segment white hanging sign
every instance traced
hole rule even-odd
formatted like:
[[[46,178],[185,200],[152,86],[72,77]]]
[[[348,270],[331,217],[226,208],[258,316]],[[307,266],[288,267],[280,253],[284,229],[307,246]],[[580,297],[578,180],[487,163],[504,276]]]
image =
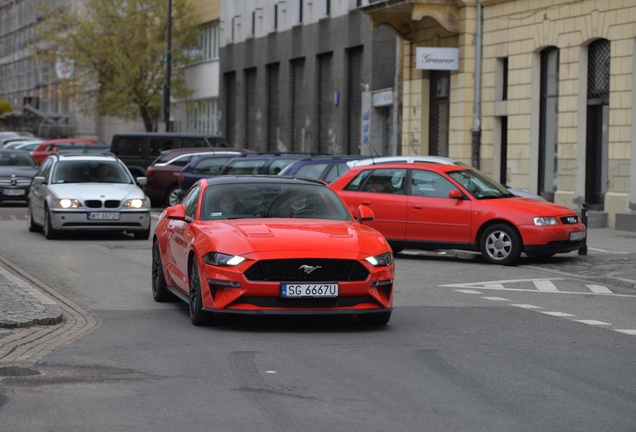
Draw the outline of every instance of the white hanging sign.
[[[425,70],[459,70],[459,48],[444,48],[422,47],[416,47],[416,69]]]
[[[73,73],[74,69],[74,60],[66,59],[57,59],[55,66],[56,74],[58,79],[67,79],[71,77]]]

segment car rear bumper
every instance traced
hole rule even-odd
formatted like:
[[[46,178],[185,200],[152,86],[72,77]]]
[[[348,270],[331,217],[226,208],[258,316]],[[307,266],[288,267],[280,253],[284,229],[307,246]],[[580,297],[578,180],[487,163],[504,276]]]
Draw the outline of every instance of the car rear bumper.
[[[52,227],[56,230],[144,230],[149,228],[150,224],[150,212],[146,210],[144,211],[121,211],[112,213],[119,213],[119,220],[92,220],[88,219],[88,212],[84,211],[80,212],[53,211],[51,215],[51,221]]]

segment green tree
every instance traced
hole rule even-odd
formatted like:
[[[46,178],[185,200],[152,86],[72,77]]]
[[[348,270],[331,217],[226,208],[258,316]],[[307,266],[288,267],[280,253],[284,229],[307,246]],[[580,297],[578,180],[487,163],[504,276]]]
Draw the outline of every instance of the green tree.
[[[146,131],[152,131],[154,121],[158,119],[161,112],[163,88],[166,81],[166,62],[169,0],[87,0],[82,8],[74,9],[45,7],[45,19],[38,32],[40,41],[36,49],[37,55],[53,64],[61,61],[73,65],[73,71],[68,81],[69,94],[75,99],[81,112],[87,115],[105,115],[127,120],[143,120]],[[185,83],[182,68],[192,61],[187,54],[196,42],[199,24],[193,9],[186,0],[172,0],[171,54],[172,58],[171,95],[175,97],[184,97],[191,93]]]
[[[0,98],[0,115],[13,111],[12,105],[7,101]]]

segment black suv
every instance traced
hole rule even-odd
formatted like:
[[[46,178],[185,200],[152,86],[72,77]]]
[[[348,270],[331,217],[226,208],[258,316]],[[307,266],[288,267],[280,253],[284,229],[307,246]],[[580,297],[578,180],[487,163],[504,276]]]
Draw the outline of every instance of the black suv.
[[[220,150],[227,149],[227,145],[223,138],[219,137],[210,137],[198,134],[164,133],[129,133],[117,134],[113,136],[111,146],[111,152],[119,158],[127,165],[133,176],[144,176],[147,168],[158,157],[162,151],[166,150],[182,148],[192,148],[215,147]]]

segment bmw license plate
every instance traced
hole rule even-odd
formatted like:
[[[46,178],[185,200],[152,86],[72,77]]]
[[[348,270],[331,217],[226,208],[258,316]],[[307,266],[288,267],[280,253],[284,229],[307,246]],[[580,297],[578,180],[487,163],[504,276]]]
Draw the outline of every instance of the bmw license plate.
[[[91,220],[119,220],[120,218],[120,214],[116,212],[92,212],[87,214],[88,219]]]
[[[578,232],[574,232],[570,233],[570,241],[574,241],[583,239],[584,237],[585,239],[585,233],[584,231],[580,231]]]
[[[319,298],[338,297],[338,284],[282,284],[281,289],[281,297],[288,298]]]
[[[5,189],[1,192],[6,196],[24,196],[26,191],[23,189]]]

